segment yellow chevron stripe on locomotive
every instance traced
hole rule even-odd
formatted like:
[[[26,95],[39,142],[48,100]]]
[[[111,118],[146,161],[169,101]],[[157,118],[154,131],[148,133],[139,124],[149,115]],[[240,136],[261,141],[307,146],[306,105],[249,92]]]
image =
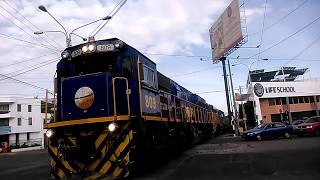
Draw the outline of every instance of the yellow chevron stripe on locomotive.
[[[71,130],[67,131],[64,127],[63,131],[55,130],[55,134],[50,138],[49,143],[48,150],[50,157],[50,174],[52,178],[57,179],[78,177],[82,179],[95,179],[107,176],[112,177],[127,177],[130,173],[129,168],[131,149],[134,144],[134,132],[130,126],[131,122],[127,121],[122,123],[117,123],[117,129],[113,132],[108,131],[107,129],[94,131],[82,130],[75,135]],[[74,127],[78,129],[82,127]]]

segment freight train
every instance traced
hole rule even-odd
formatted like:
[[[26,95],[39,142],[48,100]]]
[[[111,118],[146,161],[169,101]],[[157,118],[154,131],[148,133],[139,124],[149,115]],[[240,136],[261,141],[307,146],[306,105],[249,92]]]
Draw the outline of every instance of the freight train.
[[[119,39],[114,38],[97,41],[93,40],[86,43],[66,48],[61,54],[62,58],[57,65],[55,81],[55,103],[54,118],[50,121],[46,120],[44,126],[47,130],[46,134],[48,138],[48,150],[50,157],[50,174],[53,179],[79,177],[83,179],[95,179],[107,176],[120,177],[126,177],[137,174],[145,161],[144,153],[150,149],[163,146],[173,150],[180,150],[191,145],[196,137],[202,136],[207,137],[211,136],[214,132],[217,121],[221,116],[221,112],[216,109],[199,96],[189,91],[171,79],[158,72],[155,63],[135,49]]]

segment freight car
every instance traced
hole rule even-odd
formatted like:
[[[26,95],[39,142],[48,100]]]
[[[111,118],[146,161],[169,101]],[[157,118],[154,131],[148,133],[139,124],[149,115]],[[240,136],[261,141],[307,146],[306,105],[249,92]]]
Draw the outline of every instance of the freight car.
[[[174,149],[186,147],[192,145],[195,137],[200,136],[208,137],[212,135],[216,124],[214,118],[217,111],[202,98],[192,93],[172,80],[157,71],[156,64],[144,55],[119,39],[114,38],[104,40],[92,41],[65,49],[62,54],[62,58],[57,65],[55,84],[55,107],[54,119],[48,123],[46,119],[44,126],[47,130],[46,134],[49,139],[48,150],[50,157],[50,174],[52,178],[69,178],[76,177],[94,179],[106,176],[125,177],[136,174],[144,162],[144,154],[148,149],[160,146],[165,146]]]

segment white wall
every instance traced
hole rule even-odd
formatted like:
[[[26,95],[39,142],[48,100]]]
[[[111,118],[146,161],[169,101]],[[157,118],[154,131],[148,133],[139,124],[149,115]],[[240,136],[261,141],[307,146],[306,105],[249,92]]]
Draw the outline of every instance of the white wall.
[[[9,140],[11,144],[16,143],[16,134],[19,134],[19,142],[17,143],[23,142],[27,142],[27,133],[29,133],[29,141],[32,141],[36,140],[40,142],[43,146],[44,131],[43,130],[43,114],[41,114],[41,99],[35,99],[32,97],[0,97],[0,103],[8,103],[9,105],[10,116],[9,121],[9,126],[11,126],[11,131],[9,136]],[[17,112],[17,104],[21,104],[21,112]],[[32,125],[29,125],[28,119],[30,116],[32,119]],[[18,118],[21,118],[21,124],[22,125],[18,126]],[[31,112],[28,112],[28,105],[32,106]]]
[[[9,126],[11,126],[11,133],[15,133],[34,132],[39,132],[42,130],[42,126],[41,105],[41,100],[37,99],[25,98],[17,98],[15,102],[11,104],[10,104],[9,108],[11,115],[15,118],[11,118],[9,122]],[[17,112],[17,104],[21,104],[21,112]],[[28,118],[31,117],[32,119],[32,125],[28,125]],[[32,111],[28,113],[28,105],[32,105]],[[21,126],[18,126],[18,118],[21,118]]]

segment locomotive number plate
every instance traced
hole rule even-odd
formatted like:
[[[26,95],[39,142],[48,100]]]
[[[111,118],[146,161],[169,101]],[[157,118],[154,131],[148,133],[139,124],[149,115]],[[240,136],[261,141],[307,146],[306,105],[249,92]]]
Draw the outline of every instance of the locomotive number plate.
[[[97,47],[97,51],[102,52],[112,51],[116,49],[115,48],[113,44],[106,44],[104,45],[98,45]]]

